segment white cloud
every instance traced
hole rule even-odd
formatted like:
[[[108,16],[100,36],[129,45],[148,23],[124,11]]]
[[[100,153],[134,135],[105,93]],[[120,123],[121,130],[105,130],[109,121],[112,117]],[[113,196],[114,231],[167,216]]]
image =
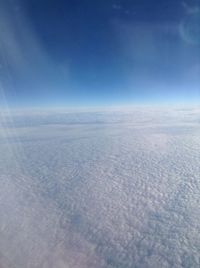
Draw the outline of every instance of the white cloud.
[[[7,112],[2,113],[0,133],[0,231],[0,263],[6,267],[54,268],[69,267],[100,267],[105,268],[127,267],[199,267],[200,224],[199,196],[200,192],[199,173],[200,139],[199,108],[144,109],[136,108],[131,111],[107,111],[71,113],[66,111],[32,112],[25,113],[18,111],[13,114],[11,126]]]

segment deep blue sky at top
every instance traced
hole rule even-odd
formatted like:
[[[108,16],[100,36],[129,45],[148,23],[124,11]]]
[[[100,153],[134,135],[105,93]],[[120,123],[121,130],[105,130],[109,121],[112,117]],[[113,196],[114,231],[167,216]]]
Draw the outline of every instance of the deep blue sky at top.
[[[27,106],[36,105],[59,106],[115,105],[126,104],[198,101],[200,90],[200,8],[199,1],[193,0],[187,1],[171,0],[60,0],[0,0],[0,73],[1,91],[5,94],[7,102],[11,105],[23,105]]]

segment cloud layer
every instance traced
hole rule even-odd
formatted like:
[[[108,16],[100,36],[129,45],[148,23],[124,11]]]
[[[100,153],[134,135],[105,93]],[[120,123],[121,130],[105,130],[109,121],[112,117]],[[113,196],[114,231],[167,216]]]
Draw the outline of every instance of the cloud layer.
[[[18,111],[12,114],[2,111],[0,121],[0,266],[6,268],[36,268],[91,267],[95,268],[170,267],[200,267],[200,207],[199,203],[200,185],[200,168],[199,164],[200,150],[200,141],[199,108],[185,109],[178,108],[166,109],[138,108],[130,111],[114,111],[82,112],[76,113],[63,111],[29,112]]]

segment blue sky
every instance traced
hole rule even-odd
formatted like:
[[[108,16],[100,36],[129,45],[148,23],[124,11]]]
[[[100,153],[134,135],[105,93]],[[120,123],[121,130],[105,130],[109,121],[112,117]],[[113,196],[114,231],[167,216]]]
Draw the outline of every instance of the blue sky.
[[[199,1],[149,0],[122,0],[75,0],[71,1],[63,0],[58,1],[50,0],[1,0],[0,5],[0,70],[1,94],[9,106],[78,106],[148,104],[155,103],[198,102],[200,98],[200,6]]]

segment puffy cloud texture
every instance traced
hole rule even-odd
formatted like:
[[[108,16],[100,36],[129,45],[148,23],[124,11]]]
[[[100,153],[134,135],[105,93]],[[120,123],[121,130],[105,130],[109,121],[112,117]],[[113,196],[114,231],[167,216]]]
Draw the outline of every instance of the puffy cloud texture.
[[[0,266],[4,268],[93,268],[174,267],[199,267],[200,261],[200,110],[196,108],[168,108],[164,109],[136,108],[131,110],[69,112],[65,111],[17,111],[13,112],[2,111],[0,121]]]

